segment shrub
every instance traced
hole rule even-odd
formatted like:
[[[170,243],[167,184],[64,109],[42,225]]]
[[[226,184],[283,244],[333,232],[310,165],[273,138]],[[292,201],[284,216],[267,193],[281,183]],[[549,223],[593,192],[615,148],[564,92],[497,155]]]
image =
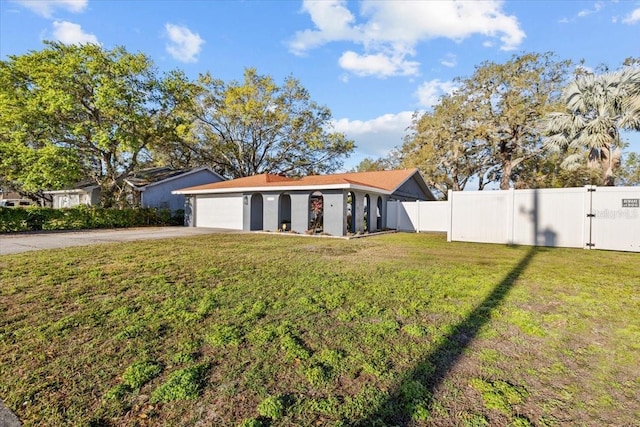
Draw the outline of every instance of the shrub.
[[[173,372],[168,378],[166,382],[159,387],[152,393],[151,398],[152,403],[173,401],[178,400],[182,400],[197,399],[200,393],[204,379],[208,366],[204,364],[200,364],[192,367],[186,368]]]
[[[33,206],[25,208],[8,208],[0,207],[0,232],[12,232],[50,230],[66,230],[112,228],[124,228],[128,227],[182,225],[184,221],[184,210],[179,210],[173,213],[166,209],[144,208],[134,208],[118,209],[82,205],[72,208],[56,209]]]
[[[0,207],[0,232],[6,233],[7,232],[12,232],[27,231],[28,227],[26,223],[26,219],[25,210],[23,209]]]

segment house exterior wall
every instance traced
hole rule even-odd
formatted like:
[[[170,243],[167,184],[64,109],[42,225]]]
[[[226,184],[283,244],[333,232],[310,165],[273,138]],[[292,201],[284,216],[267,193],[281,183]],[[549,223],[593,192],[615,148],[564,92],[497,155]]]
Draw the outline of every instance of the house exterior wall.
[[[386,214],[387,210],[386,206],[390,196],[373,192],[351,191],[354,195],[356,200],[355,207],[355,214],[351,213],[355,222],[355,233],[361,233],[367,231],[371,232],[386,229]],[[349,230],[347,229],[346,218],[347,212],[349,207],[347,201],[349,190],[345,194],[345,235]],[[381,200],[381,204],[380,209],[378,209],[378,196]],[[365,212],[368,210],[366,221],[367,228],[365,228]],[[369,197],[368,205],[365,204],[367,194]],[[381,219],[379,226],[378,224],[378,215]]]
[[[251,226],[251,202],[252,192],[247,194],[239,194],[243,199],[243,230],[250,230]]]
[[[100,202],[101,192],[100,188],[95,188],[97,189],[92,190],[85,200],[85,203],[91,205],[98,205]]]
[[[310,227],[310,197],[313,192],[305,191],[293,191],[284,193],[276,192],[248,193],[243,194],[243,230],[251,230],[252,220],[252,211],[255,225],[255,218],[258,200],[254,198],[254,194],[260,194],[262,198],[263,231],[276,231],[282,229],[280,208],[281,208],[280,200],[285,194],[289,196],[291,201],[291,208],[287,215],[291,218],[281,218],[291,221],[287,228],[298,233],[305,233]],[[323,232],[332,235],[344,235],[346,231],[346,192],[339,190],[330,190],[322,192],[323,200]]]
[[[164,209],[169,209],[173,211],[180,209],[185,209],[185,195],[170,194],[173,190],[222,181],[219,176],[207,170],[201,170],[190,174],[180,176],[170,180],[153,185],[148,185],[141,194],[141,205],[144,207],[150,207]]]
[[[189,196],[185,196],[185,203],[184,208],[185,212],[184,217],[184,225],[188,227],[195,227],[195,214],[196,214],[195,210],[196,196],[191,195]]]
[[[393,193],[393,199],[402,201],[431,200],[425,197],[425,193],[421,187],[418,183],[414,177],[408,180]]]
[[[282,227],[278,223],[279,203],[281,194],[276,192],[269,192],[267,193],[263,193],[263,226],[264,230],[276,231]]]
[[[322,191],[324,204],[323,219],[323,231],[329,235],[340,236],[346,234],[346,195],[344,191],[340,190],[332,190],[323,192]]]
[[[294,192],[283,193],[277,192],[247,193],[242,196],[245,201],[243,212],[243,226],[246,231],[251,229],[252,210],[259,208],[252,203],[254,194],[260,194],[262,198],[263,230],[276,231],[282,228],[280,221],[280,199],[285,193],[291,198],[291,207],[290,218],[285,218],[290,220],[290,230],[300,233],[304,233],[309,229],[310,211],[309,205],[311,192],[306,191]],[[347,196],[340,190],[333,190],[322,192],[324,208],[323,213],[323,231],[332,235],[344,235],[344,202]]]
[[[71,190],[67,192],[63,192],[52,195],[52,207],[56,209],[75,207],[81,205],[97,205],[100,200],[100,188],[89,191],[75,190]]]
[[[309,192],[291,192],[289,194],[291,198],[291,229],[296,232],[303,233],[309,228]]]

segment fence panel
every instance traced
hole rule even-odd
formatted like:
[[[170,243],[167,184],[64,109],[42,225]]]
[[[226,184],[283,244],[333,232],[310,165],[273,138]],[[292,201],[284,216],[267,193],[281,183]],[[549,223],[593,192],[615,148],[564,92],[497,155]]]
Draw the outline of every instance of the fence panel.
[[[419,204],[416,202],[398,202],[398,224],[397,229],[401,231],[417,231],[419,228]]]
[[[398,228],[397,224],[398,210],[397,204],[401,202],[395,201],[388,201],[386,205],[386,228],[393,229],[397,230]]]
[[[510,190],[502,191],[462,192],[449,192],[449,199],[451,206],[451,222],[449,240],[460,241],[492,243],[510,243],[510,230],[512,222],[512,196]]]
[[[585,236],[586,208],[585,202],[589,198],[587,188],[562,188],[558,189],[547,189],[513,190],[513,213],[514,217],[511,243],[515,244],[545,246],[574,247],[582,248],[587,240]]]
[[[592,192],[592,207],[591,240],[592,247],[596,249],[621,250],[627,251],[640,252],[640,187],[597,187],[595,192]]]
[[[419,204],[418,221],[419,226],[418,231],[447,232],[449,228],[451,213],[450,205],[448,201],[424,201],[415,203]],[[404,202],[408,204],[413,202]]]

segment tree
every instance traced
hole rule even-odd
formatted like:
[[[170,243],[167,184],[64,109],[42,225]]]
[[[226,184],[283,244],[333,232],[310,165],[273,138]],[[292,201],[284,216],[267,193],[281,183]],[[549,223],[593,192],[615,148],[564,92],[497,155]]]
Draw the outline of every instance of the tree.
[[[546,146],[552,150],[560,150],[567,155],[562,165],[570,170],[586,163],[589,167],[600,169],[600,185],[614,185],[616,169],[620,166],[621,150],[625,144],[620,137],[620,130],[640,130],[640,66],[627,66],[620,70],[601,74],[583,73],[577,76],[566,88],[563,95],[565,110],[551,113],[546,118]]]
[[[336,171],[342,164],[342,159],[353,151],[354,143],[346,138],[343,134],[329,131],[331,114],[327,107],[320,106],[311,100],[308,92],[295,78],[289,77],[279,87],[270,76],[260,76],[254,68],[247,68],[244,73],[244,81],[226,83],[207,74],[199,77],[200,92],[194,99],[195,119],[186,148],[199,156],[201,162],[210,166],[227,176],[234,178],[264,173],[283,174],[298,176]]]
[[[556,108],[567,73],[571,61],[557,61],[551,53],[529,53],[514,57],[504,64],[485,62],[478,66],[472,77],[458,80],[460,96],[464,96],[471,106],[469,119],[475,123],[475,146],[486,150],[488,154],[485,158],[489,162],[484,169],[485,178],[490,181],[499,181],[501,189],[508,189],[512,182],[518,181],[518,170],[523,167],[523,162],[534,161],[542,150],[542,138],[539,122],[549,112]]]
[[[622,165],[622,166],[618,172],[618,178],[621,185],[630,186],[636,186],[640,185],[640,153],[632,152],[626,156]]]
[[[0,173],[10,177],[15,186],[26,189],[41,188],[56,189],[69,185],[81,176],[93,178],[102,187],[103,205],[113,204],[122,194],[122,183],[154,144],[177,137],[175,132],[181,118],[172,114],[179,100],[185,100],[183,95],[174,90],[183,86],[175,83],[185,79],[180,73],[172,73],[162,80],[157,77],[151,60],[142,54],[130,54],[121,46],[109,51],[96,44],[70,45],[54,42],[45,42],[46,49],[12,57],[0,64]]]
[[[448,190],[457,191],[463,190],[468,182],[476,175],[479,179],[479,188],[482,189],[486,183],[484,179],[484,170],[486,163],[486,150],[476,144],[476,124],[472,118],[472,104],[468,102],[465,96],[456,93],[452,95],[444,96],[431,112],[427,112],[421,115],[415,114],[409,134],[405,137],[405,141],[400,150],[401,164],[405,167],[418,167],[424,175],[428,185],[442,198],[447,198]]]
[[[365,157],[351,172],[359,172],[380,171],[391,170],[399,166],[399,160],[397,157],[398,154],[396,150],[393,150],[388,156],[376,159],[369,157]]]
[[[433,110],[425,113],[414,120],[411,134],[407,136],[401,149],[404,165],[420,167],[432,186],[445,195],[448,189],[457,191],[463,189],[471,179],[476,179],[480,189],[492,182],[500,182],[500,189],[508,189],[513,182],[523,186],[535,186],[535,182],[527,181],[535,175],[525,173],[539,162],[543,153],[539,122],[558,102],[562,85],[566,78],[569,61],[556,61],[551,53],[542,54],[531,53],[513,57],[503,65],[485,61],[477,67],[472,77],[455,79],[456,89],[454,93],[443,97]]]

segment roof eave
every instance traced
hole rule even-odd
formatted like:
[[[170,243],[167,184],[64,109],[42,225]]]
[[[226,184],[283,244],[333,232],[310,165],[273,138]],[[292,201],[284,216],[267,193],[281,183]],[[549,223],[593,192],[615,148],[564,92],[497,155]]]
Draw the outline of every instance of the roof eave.
[[[191,195],[214,194],[269,192],[302,191],[344,190],[347,189],[374,192],[388,195],[393,193],[390,191],[376,187],[360,185],[349,183],[343,183],[339,184],[319,185],[293,185],[271,186],[234,187],[230,188],[207,189],[193,190],[189,189],[175,190],[171,194]]]

